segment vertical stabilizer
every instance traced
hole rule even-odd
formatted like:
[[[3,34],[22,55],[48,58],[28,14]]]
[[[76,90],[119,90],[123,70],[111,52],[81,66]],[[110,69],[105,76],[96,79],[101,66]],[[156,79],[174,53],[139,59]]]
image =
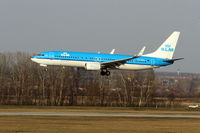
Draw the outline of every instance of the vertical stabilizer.
[[[145,56],[152,57],[161,58],[168,59],[172,59],[176,48],[177,42],[179,38],[180,32],[178,32],[176,31],[172,33],[168,38],[155,52],[145,55]]]

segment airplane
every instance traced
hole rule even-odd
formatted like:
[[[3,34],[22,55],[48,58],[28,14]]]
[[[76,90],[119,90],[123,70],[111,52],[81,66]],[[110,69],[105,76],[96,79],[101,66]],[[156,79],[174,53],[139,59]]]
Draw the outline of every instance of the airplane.
[[[40,66],[46,67],[50,65],[66,66],[77,67],[82,67],[86,69],[87,70],[99,70],[101,75],[104,76],[104,75],[108,76],[111,74],[110,71],[111,69],[130,70],[143,70],[150,69],[159,68],[171,65],[176,61],[181,60],[184,58],[180,58],[174,59],[173,57],[177,43],[179,38],[180,32],[176,31],[175,30],[168,38],[155,52],[147,54],[144,54],[145,48],[147,47],[143,47],[140,52],[136,55],[126,55],[114,54],[115,50],[114,48],[110,53],[99,53],[101,52],[95,53],[80,52],[64,51],[51,51],[43,52],[33,56],[32,57],[31,59],[32,61],[40,64]]]

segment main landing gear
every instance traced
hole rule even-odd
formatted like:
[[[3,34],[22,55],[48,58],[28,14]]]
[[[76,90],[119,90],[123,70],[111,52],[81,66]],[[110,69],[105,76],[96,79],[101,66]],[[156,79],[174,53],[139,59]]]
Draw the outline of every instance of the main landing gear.
[[[102,69],[101,71],[101,75],[103,76],[107,75],[105,76],[108,76],[110,75],[110,71],[107,70],[107,69]]]

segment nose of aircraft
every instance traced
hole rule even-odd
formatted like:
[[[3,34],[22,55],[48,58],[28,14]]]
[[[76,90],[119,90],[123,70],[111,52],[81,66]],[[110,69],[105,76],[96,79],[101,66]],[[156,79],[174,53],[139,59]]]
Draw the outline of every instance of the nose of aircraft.
[[[31,56],[31,60],[34,62],[37,62],[37,60],[34,56],[32,58]]]
[[[37,63],[37,58],[34,56],[32,56],[31,59],[32,61]]]

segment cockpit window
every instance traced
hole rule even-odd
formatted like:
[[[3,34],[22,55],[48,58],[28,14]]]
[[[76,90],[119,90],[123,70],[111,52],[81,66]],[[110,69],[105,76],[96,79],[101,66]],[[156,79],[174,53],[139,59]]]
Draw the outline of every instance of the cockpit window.
[[[44,54],[38,54],[35,56],[44,56]]]

